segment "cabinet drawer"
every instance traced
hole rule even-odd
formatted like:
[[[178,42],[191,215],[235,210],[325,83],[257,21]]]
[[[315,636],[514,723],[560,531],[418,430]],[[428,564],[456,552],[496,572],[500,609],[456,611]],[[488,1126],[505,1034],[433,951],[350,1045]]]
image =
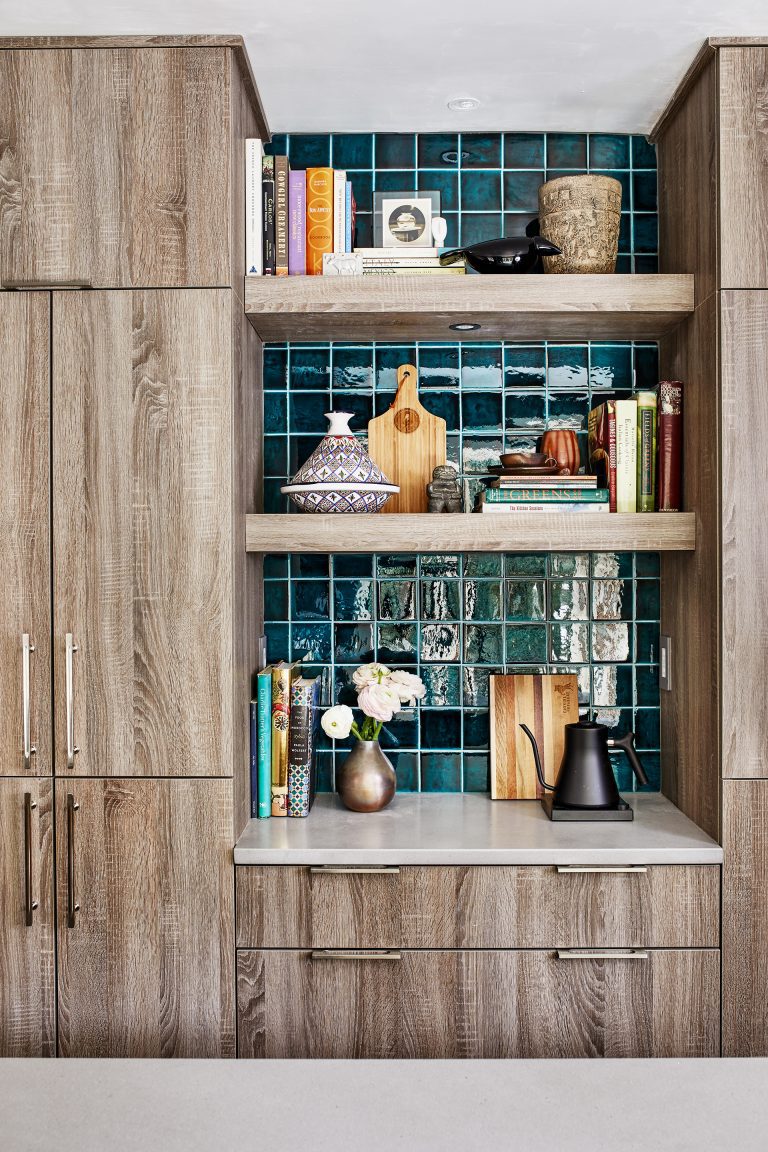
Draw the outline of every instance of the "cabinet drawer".
[[[237,938],[239,947],[296,948],[536,948],[605,946],[620,947],[719,948],[719,866],[677,866],[618,872],[559,870],[555,867],[411,866],[371,871],[293,866],[237,867]]]
[[[690,949],[575,957],[552,951],[409,951],[370,953],[362,957],[297,950],[243,950],[238,953],[238,1052],[241,1057],[274,1058],[464,1058],[701,1057],[719,1054],[719,951]]]

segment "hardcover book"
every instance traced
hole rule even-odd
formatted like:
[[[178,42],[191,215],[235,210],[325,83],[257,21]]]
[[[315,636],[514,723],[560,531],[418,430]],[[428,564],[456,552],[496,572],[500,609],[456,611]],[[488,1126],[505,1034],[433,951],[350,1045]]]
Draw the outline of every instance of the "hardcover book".
[[[635,513],[637,508],[637,399],[615,400],[616,420],[616,510],[620,513]]]
[[[299,674],[298,664],[291,664],[281,661],[272,667],[272,687],[271,812],[272,816],[287,817],[288,781],[288,758],[291,686]]]
[[[351,253],[353,244],[353,198],[351,181],[347,180],[345,184],[345,236],[344,253]]]
[[[484,494],[486,503],[512,504],[520,502],[538,502],[543,503],[573,501],[605,503],[609,498],[608,490],[599,488],[561,487],[554,487],[548,488],[525,488],[509,489],[489,488]]]
[[[288,779],[288,816],[293,817],[307,817],[314,801],[316,787],[315,754],[316,732],[319,715],[320,677],[312,679],[300,678],[294,681],[291,690]]]
[[[308,168],[306,174],[306,206],[307,210],[306,231],[306,271],[308,275],[322,275],[322,254],[333,252],[333,169],[325,167],[320,168]]]
[[[275,218],[274,214],[275,202],[274,171],[274,157],[264,155],[262,164],[263,172],[263,271],[265,275],[275,275]]]
[[[306,171],[289,171],[288,244],[288,269],[290,275],[306,275]]]
[[[615,401],[609,399],[590,411],[588,419],[588,445],[589,471],[595,476],[597,485],[601,488],[608,489],[610,512],[616,512],[616,424]]]
[[[258,814],[258,769],[259,747],[258,711],[257,700],[251,699],[249,709],[250,733],[250,781],[251,801],[250,810],[251,818],[256,818]]]
[[[334,214],[333,225],[334,234],[333,243],[333,252],[342,255],[346,250],[346,170],[336,170],[333,174],[333,210]]]
[[[271,814],[272,799],[271,792],[272,705],[272,668],[268,667],[257,673],[257,803],[255,815],[259,818],[268,818]]]
[[[480,502],[479,511],[486,514],[503,514],[513,515],[520,512],[536,512],[544,514],[553,512],[576,513],[609,513],[609,504],[607,499],[602,502],[590,502],[573,500],[569,498],[569,502],[508,502],[492,503]]]
[[[683,384],[679,381],[663,381],[659,383],[658,406],[658,511],[678,511],[682,510],[683,400]]]
[[[288,258],[288,187],[289,175],[288,158],[284,156],[276,156],[274,160],[275,164],[275,276],[287,276],[289,271]]]
[[[653,512],[655,508],[657,397],[654,391],[637,392],[638,413],[637,417],[637,511],[642,513]]]
[[[260,138],[248,138],[246,142],[246,221],[245,225],[246,239],[246,251],[245,255],[247,275],[261,275],[263,271],[263,234],[262,213],[263,209],[262,190],[263,147]]]

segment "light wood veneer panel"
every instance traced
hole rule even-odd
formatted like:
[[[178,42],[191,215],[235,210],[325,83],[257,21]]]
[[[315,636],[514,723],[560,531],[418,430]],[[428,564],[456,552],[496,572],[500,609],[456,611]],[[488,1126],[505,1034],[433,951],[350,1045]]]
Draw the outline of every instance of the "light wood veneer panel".
[[[555,867],[403,866],[398,873],[312,872],[309,867],[279,866],[242,866],[237,868],[237,947],[297,948],[476,948],[605,947],[719,947],[719,870],[716,866],[652,866],[640,873],[559,873]]]
[[[721,288],[766,289],[768,284],[768,47],[722,47],[718,53],[720,85],[719,166]]]
[[[558,959],[556,953],[539,951],[402,951],[400,960],[313,960],[306,951],[238,951],[238,1048],[240,1057],[303,1058],[481,1058],[672,1057],[715,1056],[719,1050],[719,952],[712,950],[648,952],[646,959]]]

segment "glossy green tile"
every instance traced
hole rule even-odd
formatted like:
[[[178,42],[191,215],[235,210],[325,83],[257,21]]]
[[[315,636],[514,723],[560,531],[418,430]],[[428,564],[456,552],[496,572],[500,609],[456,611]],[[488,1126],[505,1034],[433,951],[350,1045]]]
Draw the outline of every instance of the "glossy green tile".
[[[535,621],[544,620],[546,615],[546,587],[543,580],[510,579],[506,584],[506,619],[510,621]]]
[[[464,559],[464,575],[469,578],[476,577],[501,577],[503,569],[503,556],[496,553],[468,553]]]
[[[592,584],[592,616],[594,620],[626,620],[632,618],[632,591],[631,584],[624,580],[594,580]]]
[[[460,365],[459,346],[435,347],[421,345],[419,351],[419,380],[420,388],[458,389],[460,381]]]
[[[502,425],[502,393],[482,392],[466,392],[462,397],[462,425],[465,435],[475,433],[500,432]]]
[[[590,572],[589,554],[579,553],[551,553],[550,558],[550,571],[552,576],[580,578],[585,578],[589,576]]]
[[[659,661],[660,629],[658,622],[651,623],[637,623],[636,628],[636,662],[641,663],[655,663]]]
[[[378,578],[387,577],[415,577],[417,573],[417,559],[415,555],[405,555],[377,556],[376,569]]]
[[[370,624],[336,624],[334,628],[335,644],[335,657],[337,661],[351,661],[368,662],[372,659],[374,651],[373,628]]]
[[[590,348],[589,365],[589,381],[591,389],[631,389],[633,385],[632,376],[632,350],[630,346],[622,345],[605,346],[592,344]]]
[[[430,170],[419,170],[417,181],[419,190],[436,191],[440,193],[441,213],[459,210],[459,177],[457,171],[444,170],[440,171]]]
[[[545,161],[545,138],[543,133],[505,133],[503,144],[503,160],[505,168],[530,168],[539,169],[543,168]]]
[[[434,661],[442,663],[448,661],[457,661],[461,658],[460,643],[460,628],[458,624],[452,624],[440,623],[430,624],[424,623],[421,628],[421,661]]]
[[[330,135],[308,134],[290,134],[289,139],[289,154],[290,164],[293,169],[305,169],[309,167],[321,167],[330,165],[331,155],[331,139]]]
[[[426,694],[423,706],[440,707],[458,707],[461,703],[460,670],[456,664],[422,664],[419,673],[426,687]],[[422,660],[424,659],[422,649]]]
[[[377,658],[382,663],[398,665],[398,663],[409,665],[416,662],[418,638],[417,626],[413,624],[379,624],[378,629]]]
[[[503,353],[504,375],[505,387],[512,389],[544,387],[546,383],[546,348],[542,345],[529,346],[505,345]]]
[[[592,702],[595,707],[631,707],[633,703],[633,681],[632,668],[627,666],[606,664],[592,664]]]
[[[501,581],[493,580],[473,580],[464,580],[463,589],[464,615],[466,620],[475,621],[496,621],[503,619],[503,608],[502,585]]]
[[[534,214],[538,213],[538,189],[544,182],[545,176],[543,171],[513,171],[504,172],[504,208],[507,212],[511,211]]]
[[[660,745],[660,709],[642,708],[636,710],[634,720],[634,728],[636,740],[636,746],[641,749],[658,749]]]
[[[332,360],[332,386],[334,391],[351,389],[360,390],[373,390],[373,350],[371,346],[363,347],[345,348],[334,345]]]
[[[397,169],[414,168],[416,164],[416,135],[411,133],[378,133],[375,137],[375,168]],[[406,191],[411,189],[412,185],[403,185],[402,190]]]
[[[288,386],[288,354],[287,349],[281,346],[271,346],[267,345],[264,349],[263,356],[263,385],[265,390],[285,391]],[[279,432],[285,430],[281,428]]]
[[[292,579],[327,579],[330,574],[330,559],[329,555],[293,553],[290,558]]]
[[[324,662],[330,660],[332,648],[331,637],[331,624],[325,622],[293,624],[291,631],[292,643],[291,660],[308,660]]]
[[[506,554],[504,558],[505,574],[508,579],[518,576],[543,577],[547,576],[547,567],[548,555],[543,553],[535,554],[519,554]]]
[[[287,579],[289,574],[288,559],[287,555],[276,555],[270,554],[264,557],[264,579]]]
[[[629,137],[622,135],[590,134],[589,139],[589,162],[591,170],[610,169],[625,169],[629,167],[630,159],[630,141]]]
[[[584,135],[571,133],[557,133],[549,132],[546,139],[546,161],[547,169],[566,169],[585,170],[587,165],[587,140]]]
[[[632,629],[629,623],[603,622],[595,622],[592,626],[592,659],[597,662],[621,662],[630,660],[632,656]]]
[[[354,133],[352,134],[333,134],[332,139],[332,165],[339,169],[371,169],[373,165],[373,135],[369,133]]]
[[[459,577],[461,572],[461,556],[457,554],[428,554],[421,557],[421,575],[425,577],[442,577],[446,579]]]
[[[421,757],[421,787],[423,792],[461,792],[461,758],[460,754],[423,753]]]
[[[478,172],[468,171],[461,174],[461,203],[463,212],[475,211],[480,212],[500,212],[502,205],[501,173],[497,171],[493,172]]]
[[[379,620],[412,620],[416,618],[416,581],[387,581],[380,581],[378,586],[379,596]]]
[[[490,788],[490,769],[489,754],[472,752],[464,754],[463,761],[463,791],[468,792],[488,792]]]
[[[562,388],[573,389],[577,387],[586,390],[589,378],[588,367],[589,358],[587,346],[573,345],[569,346],[549,345],[547,352],[547,383],[550,388]]]
[[[578,663],[587,663],[590,657],[589,642],[589,625],[585,623],[568,622],[564,623],[552,623],[550,630],[550,640],[551,660],[556,661],[566,661]]]
[[[444,579],[442,580],[426,580],[421,583],[421,614],[423,620],[459,620],[461,615],[460,594],[460,585],[456,579]]]
[[[547,625],[526,625],[520,624],[507,626],[505,631],[506,659],[507,664],[515,663],[520,664],[545,663],[548,657],[547,648]]]
[[[489,679],[492,674],[497,674],[502,670],[499,668],[464,665],[463,670],[463,702],[465,707],[480,708],[489,708]]]
[[[502,213],[498,212],[483,212],[461,213],[460,219],[459,242],[463,247],[499,238],[502,233]]]
[[[397,792],[416,792],[420,791],[419,754],[415,751],[394,751],[388,748],[387,755],[395,768]]]
[[[655,169],[657,164],[656,151],[655,145],[651,144],[642,136],[631,136],[631,149],[632,165],[634,169],[643,168],[650,168]]]
[[[374,557],[369,554],[338,554],[333,557],[333,571],[336,578],[364,578],[373,576]]]
[[[335,619],[339,621],[363,621],[372,619],[374,610],[374,586],[370,580],[338,580],[334,581],[334,607]]]
[[[588,417],[591,405],[588,391],[559,391],[550,393],[548,404],[548,412],[547,427],[551,429],[560,429],[581,430],[586,429]]]
[[[480,133],[462,132],[461,137],[461,168],[477,169],[482,168],[499,169],[502,164],[502,138],[500,133]],[[480,174],[472,172],[473,177]]]
[[[289,620],[289,586],[287,580],[270,580],[264,582],[264,610],[266,619],[273,621]]]
[[[505,397],[505,422],[507,429],[518,430],[534,430],[538,433],[543,432],[547,426],[547,404],[545,392],[528,392],[508,391]]]
[[[457,133],[427,133],[418,135],[417,156],[419,169],[435,169],[456,167],[458,163],[459,138]]]
[[[457,709],[421,709],[421,724],[422,748],[460,749],[461,745],[461,711]]]
[[[463,736],[464,748],[469,749],[488,748],[490,741],[490,728],[488,711],[484,709],[465,709],[463,713]]]
[[[264,471],[265,476],[271,477],[275,476],[285,478],[288,474],[288,438],[284,436],[274,436],[270,435],[264,437],[263,457]]]
[[[635,585],[635,615],[638,620],[654,621],[658,619],[661,611],[660,590],[660,582],[656,580],[638,580]]]
[[[465,624],[465,651],[464,658],[468,663],[497,665],[503,663],[504,659],[503,644],[503,626],[495,624]]]

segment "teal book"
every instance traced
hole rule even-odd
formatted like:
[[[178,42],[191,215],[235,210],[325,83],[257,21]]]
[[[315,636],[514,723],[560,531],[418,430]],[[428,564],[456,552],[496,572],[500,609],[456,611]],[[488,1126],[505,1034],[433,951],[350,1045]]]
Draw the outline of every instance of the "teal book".
[[[599,488],[559,487],[546,488],[523,488],[507,489],[495,488],[487,489],[484,494],[486,503],[510,504],[519,503],[560,503],[572,501],[602,503],[609,499],[608,490]]]
[[[272,769],[271,765],[272,723],[272,669],[268,666],[257,675],[257,787],[257,818],[265,818],[271,816],[271,789]]]

